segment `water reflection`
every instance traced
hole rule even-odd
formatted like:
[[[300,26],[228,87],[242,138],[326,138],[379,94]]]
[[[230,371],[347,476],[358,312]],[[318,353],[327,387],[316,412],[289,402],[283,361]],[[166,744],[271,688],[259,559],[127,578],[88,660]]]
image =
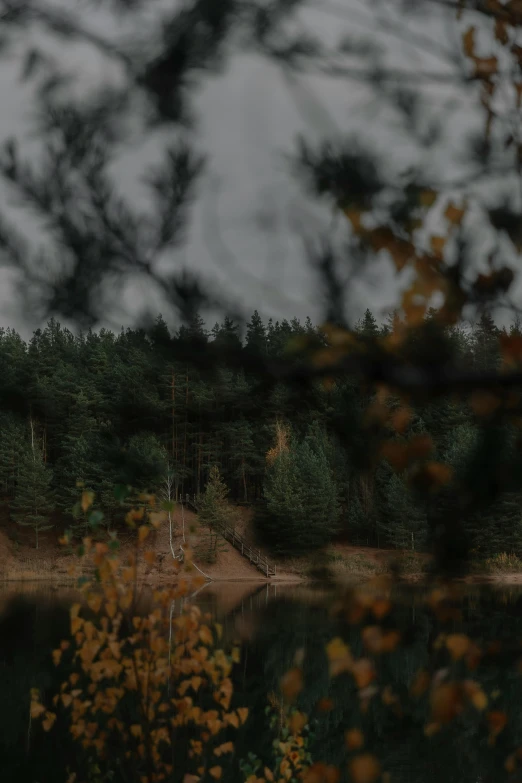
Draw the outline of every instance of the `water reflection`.
[[[266,708],[272,693],[277,695],[281,677],[301,655],[305,686],[298,705],[313,719],[312,757],[346,769],[345,731],[359,727],[365,736],[365,747],[377,756],[395,780],[407,783],[495,781],[505,778],[505,760],[512,749],[522,744],[522,693],[520,671],[522,628],[522,590],[516,586],[498,587],[479,585],[463,586],[459,613],[450,613],[442,624],[435,619],[421,587],[395,586],[391,593],[392,607],[382,626],[400,631],[402,644],[376,660],[378,682],[386,687],[387,697],[370,698],[365,708],[351,678],[344,674],[330,681],[325,647],[332,638],[340,636],[356,656],[364,655],[360,624],[348,621],[346,597],[330,586],[284,585],[233,582],[205,584],[191,599],[222,624],[225,641],[241,641],[241,660],[234,670],[234,703],[250,708],[250,716],[236,743],[236,760],[253,750],[261,759],[270,758],[273,736],[267,724]],[[64,771],[76,752],[65,730],[41,734],[29,721],[29,691],[34,685],[47,694],[59,689],[60,681],[49,654],[68,633],[68,607],[79,597],[73,589],[13,584],[0,588],[0,757],[3,782],[52,783],[66,779]],[[486,715],[469,708],[434,735],[426,737],[427,701],[410,699],[410,685],[420,667],[433,672],[448,666],[438,642],[440,632],[466,634],[488,650],[475,671],[467,672],[462,661],[462,675],[481,683],[491,708],[509,715],[509,723],[493,744],[489,742]],[[144,590],[140,603],[144,612],[153,605],[153,590]],[[177,599],[170,607],[171,618],[179,616],[187,599]],[[227,772],[227,781],[243,780],[236,762]],[[183,780],[182,769],[172,780]]]

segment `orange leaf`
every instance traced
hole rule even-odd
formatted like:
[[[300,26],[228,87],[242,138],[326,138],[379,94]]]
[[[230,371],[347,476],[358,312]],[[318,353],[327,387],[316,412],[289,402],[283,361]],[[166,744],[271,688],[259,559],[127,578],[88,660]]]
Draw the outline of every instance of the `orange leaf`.
[[[222,768],[219,766],[215,766],[209,769],[209,773],[212,777],[216,779],[220,779],[222,775]]]
[[[516,335],[510,335],[500,334],[500,340],[503,358],[511,362],[516,362],[522,360],[522,336]]]
[[[501,404],[500,400],[494,393],[483,391],[476,391],[472,393],[471,402],[471,406],[475,414],[480,417],[487,417],[496,411]]]
[[[94,499],[94,493],[89,490],[82,492],[81,501],[81,507],[83,512],[86,512],[92,504]]]
[[[344,213],[352,225],[352,228],[355,234],[359,234],[363,230],[362,221],[363,213],[359,210],[352,208],[344,209]]]
[[[364,743],[364,735],[360,729],[355,728],[345,731],[345,744],[349,750],[354,750],[358,749],[362,747]]]
[[[288,702],[293,702],[301,691],[303,687],[303,680],[302,669],[295,667],[285,673],[280,682],[280,688],[283,695]]]
[[[149,550],[144,553],[144,559],[146,563],[151,567],[154,563],[156,559],[156,555],[153,551]]]
[[[225,722],[231,725],[235,728],[239,728],[239,719],[236,713],[228,713],[223,716],[225,717],[224,718]]]
[[[412,412],[410,408],[402,407],[392,414],[390,421],[390,425],[396,432],[403,433],[406,429],[411,421],[412,417]]]
[[[202,625],[199,631],[199,637],[203,644],[212,645],[213,639],[212,633],[208,626]]]
[[[54,665],[56,666],[60,663],[62,655],[62,651],[59,649],[55,649],[52,653],[52,657]]]
[[[447,238],[443,236],[432,236],[430,239],[430,243],[431,249],[436,258],[441,259],[443,255],[444,250],[447,240]]]
[[[334,677],[341,673],[341,672],[350,670],[353,662],[353,659],[349,647],[338,637],[330,641],[326,647],[327,656],[330,663],[330,676]]]
[[[455,683],[444,683],[433,689],[431,696],[431,703],[432,715],[435,722],[440,723],[448,723],[462,711],[462,688]]]
[[[377,619],[381,619],[389,613],[392,607],[391,603],[386,599],[377,599],[372,605],[371,610],[374,615]]]
[[[487,715],[490,732],[490,740],[494,739],[497,735],[501,733],[505,727],[507,723],[507,717],[505,713],[500,711],[492,711]]]
[[[149,534],[150,530],[150,528],[146,525],[141,525],[138,532],[138,538],[140,545],[146,539]]]
[[[477,711],[483,711],[486,707],[488,703],[488,698],[478,683],[469,680],[464,683],[464,689],[467,696]]]
[[[381,773],[381,768],[380,764],[376,758],[370,754],[362,754],[351,760],[349,767],[352,780],[356,783],[374,783],[379,777]]]
[[[243,724],[247,721],[249,711],[248,708],[242,707],[241,707],[237,709],[237,710],[241,723]]]
[[[468,637],[463,634],[457,634],[459,633],[449,635],[446,640],[446,646],[451,655],[454,660],[460,660],[467,652],[470,645],[470,641]]]
[[[372,663],[367,659],[359,659],[352,665],[352,673],[359,688],[362,689],[366,687],[375,679],[376,674]]]
[[[451,224],[456,225],[460,225],[464,216],[465,212],[465,208],[459,208],[454,205],[453,202],[450,202],[447,207],[444,214],[447,219]]]
[[[307,769],[302,778],[303,783],[337,783],[340,779],[340,772],[338,768],[330,765],[327,765],[321,762],[317,762]]]
[[[412,684],[410,688],[410,693],[413,698],[418,698],[424,694],[428,688],[430,684],[431,680],[429,674],[425,671],[421,669],[416,675]]]
[[[323,697],[319,700],[317,704],[317,708],[319,712],[328,712],[332,710],[334,706],[334,703],[332,699]]]
[[[381,454],[382,458],[388,461],[392,468],[400,473],[408,467],[409,459],[409,452],[407,444],[391,441],[387,441],[381,445]]]
[[[228,741],[219,746],[214,749],[214,754],[218,756],[222,755],[224,753],[229,753],[233,752],[234,748],[233,742],[229,741]]]
[[[491,56],[486,58],[482,58],[474,57],[475,69],[475,77],[487,77],[496,74],[498,70],[498,58],[495,56]]]
[[[32,701],[30,707],[30,716],[32,719],[36,719],[40,717],[45,711],[45,707],[41,704],[35,701]]]
[[[426,470],[428,474],[432,479],[434,484],[439,485],[449,484],[453,477],[453,469],[450,465],[434,461],[431,461],[426,464]]]
[[[306,714],[299,712],[294,712],[290,717],[288,721],[288,726],[291,733],[295,735],[300,733],[306,725],[308,718]]]
[[[98,594],[88,596],[87,603],[90,609],[96,613],[98,613],[101,607],[102,601],[102,595]]]
[[[42,721],[42,726],[44,730],[45,731],[49,731],[52,727],[56,719],[56,714],[51,712],[46,712],[45,715],[45,720]]]
[[[462,36],[463,49],[466,56],[470,57],[474,57],[475,42],[474,38],[475,32],[475,27],[471,26]]]

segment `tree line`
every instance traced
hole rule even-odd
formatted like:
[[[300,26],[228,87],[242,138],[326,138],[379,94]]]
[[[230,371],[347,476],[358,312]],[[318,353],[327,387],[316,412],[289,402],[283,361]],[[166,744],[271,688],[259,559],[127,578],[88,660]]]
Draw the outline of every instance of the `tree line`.
[[[353,376],[320,379],[296,390],[283,379],[271,385],[261,384],[255,370],[259,362],[282,359],[297,364],[303,361],[307,343],[328,346],[328,335],[309,321],[263,321],[256,311],[243,329],[229,316],[208,331],[201,316],[172,332],[160,315],[151,330],[123,328],[118,335],[106,329],[75,334],[52,319],[26,343],[11,327],[0,331],[0,491],[9,517],[38,531],[55,524],[85,532],[90,525],[78,504],[80,487],[94,491],[98,517],[110,528],[122,521],[122,509],[113,487],[124,485],[141,492],[159,492],[169,475],[172,479],[172,498],[203,494],[212,468],[217,468],[233,500],[254,505],[258,534],[282,555],[321,546],[337,535],[353,543],[421,550],[429,546],[432,513],[451,500],[452,484],[438,497],[415,495],[391,459],[370,460],[368,415],[376,395]],[[428,437],[434,456],[449,465],[456,476],[469,469],[468,460],[481,435],[482,425],[470,400],[440,396],[416,404],[394,435],[399,443],[423,443]],[[399,348],[405,363],[420,360],[428,338],[432,349],[458,356],[459,365],[483,371],[500,367],[502,337],[521,335],[519,322],[500,329],[486,312],[473,326],[441,326],[433,310]],[[466,521],[473,548],[482,554],[518,550],[522,539],[522,490],[504,493],[491,509]],[[354,329],[369,353],[393,338],[399,315],[394,314],[382,325],[368,309]],[[197,362],[209,350],[217,360]],[[509,424],[512,443],[516,441],[516,428]],[[397,415],[404,415],[397,401]]]

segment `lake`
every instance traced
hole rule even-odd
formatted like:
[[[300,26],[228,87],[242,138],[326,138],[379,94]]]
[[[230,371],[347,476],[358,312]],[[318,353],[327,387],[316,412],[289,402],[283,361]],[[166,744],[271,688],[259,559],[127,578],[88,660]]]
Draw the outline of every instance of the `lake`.
[[[249,718],[237,733],[234,756],[222,764],[226,781],[245,781],[237,761],[252,752],[269,763],[274,735],[269,713],[283,676],[299,661],[304,685],[296,705],[310,717],[311,734],[308,742],[312,759],[339,767],[346,781],[352,751],[346,749],[346,731],[360,729],[365,751],[374,755],[393,781],[408,783],[458,783],[507,780],[506,760],[522,743],[522,591],[518,587],[464,586],[435,605],[432,591],[414,586],[387,586],[385,596],[374,593],[375,603],[356,600],[351,593],[328,586],[217,582],[203,586],[192,600],[222,625],[224,647],[236,640],[241,645],[241,659],[233,669],[234,703],[249,708]],[[59,723],[47,734],[29,721],[30,688],[35,687],[50,695],[58,690],[60,681],[49,653],[69,634],[69,607],[76,597],[74,590],[37,584],[0,586],[0,752],[2,783],[60,783],[67,780],[66,768],[75,762],[77,747]],[[331,680],[326,647],[333,638],[343,639],[354,657],[373,661],[375,678],[358,685],[347,671]],[[434,682],[465,682],[452,690],[449,719],[433,730],[433,700],[428,692],[412,696],[412,686],[420,669],[425,670]],[[85,771],[83,781],[125,780],[112,769],[112,775]],[[180,598],[170,607],[173,619],[184,610]],[[500,731],[492,728],[492,714],[504,716]],[[171,781],[183,781],[183,764],[173,771]],[[482,694],[487,704],[472,696],[471,682]],[[471,641],[479,646],[483,655],[473,657]],[[393,640],[400,635],[400,644],[384,644],[381,640]],[[145,603],[153,601],[151,592],[144,594]]]

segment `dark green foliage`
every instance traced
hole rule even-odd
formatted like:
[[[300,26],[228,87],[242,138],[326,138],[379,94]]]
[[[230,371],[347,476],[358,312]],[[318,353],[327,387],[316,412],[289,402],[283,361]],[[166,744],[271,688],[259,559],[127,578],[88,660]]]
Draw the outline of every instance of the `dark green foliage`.
[[[378,526],[382,536],[381,545],[394,547],[399,549],[424,550],[426,545],[427,535],[427,520],[424,510],[418,506],[403,478],[392,471],[384,462],[380,469],[379,484],[380,505]]]
[[[281,452],[267,469],[264,487],[264,495],[266,502],[265,514],[258,520],[259,535],[269,542],[274,551],[280,554],[311,551],[321,547],[330,541],[336,532],[339,516],[338,493],[320,434],[316,430],[311,432],[301,441],[293,441],[288,449]]]
[[[39,544],[39,533],[54,527],[49,518],[53,508],[51,488],[52,473],[43,461],[41,449],[36,441],[32,431],[31,437],[24,445],[19,465],[15,495],[10,508],[13,517],[18,524],[33,528],[35,532],[35,544],[37,549]]]
[[[234,519],[233,511],[227,501],[228,489],[220,475],[219,468],[214,465],[210,470],[209,478],[203,493],[198,499],[198,507],[199,521],[203,528],[195,554],[206,563],[212,563],[216,561],[218,552],[226,546],[220,532],[224,525],[233,525]]]
[[[244,346],[240,340],[237,324],[228,318],[209,336],[201,317],[194,315],[186,325],[172,331],[160,316],[149,330],[87,331],[75,337],[52,318],[44,329],[36,331],[28,346],[11,330],[0,333],[0,351],[10,358],[0,379],[0,399],[7,399],[20,378],[18,414],[5,412],[0,421],[0,484],[3,500],[10,508],[15,495],[29,414],[47,467],[52,471],[53,510],[61,512],[63,523],[83,534],[89,529],[86,514],[74,515],[81,487],[92,490],[109,528],[118,527],[126,513],[113,496],[113,484],[131,485],[136,491],[158,491],[168,462],[174,475],[173,497],[202,494],[213,466],[217,467],[232,500],[254,503],[259,534],[282,552],[323,546],[338,531],[343,540],[359,544],[420,550],[432,545],[439,527],[458,506],[463,534],[478,552],[520,551],[519,490],[516,441],[510,428],[491,424],[478,429],[473,411],[462,398],[419,399],[404,439],[425,432],[433,441],[432,459],[448,461],[458,474],[452,486],[423,503],[407,486],[407,476],[398,475],[374,457],[381,435],[366,424],[364,410],[374,400],[371,390],[348,378],[338,378],[330,390],[317,383],[294,385],[283,381],[260,384],[255,365],[265,357],[279,359],[285,355],[300,363],[300,355],[286,353],[290,340],[307,334],[319,344],[321,339],[310,322],[303,326],[295,319],[265,325],[256,312],[247,324]],[[462,365],[472,367],[480,358],[479,346],[484,344],[495,362],[497,330],[486,317],[472,330],[452,328],[438,336],[432,315],[403,348],[409,357],[423,356],[425,341],[438,345],[441,356],[453,346]],[[266,454],[273,444],[273,426],[278,419],[288,422],[294,434],[291,451],[266,471]],[[368,310],[356,328],[372,344],[383,333]],[[217,365],[210,371],[199,360],[209,346],[216,353]],[[472,492],[480,500],[471,508],[459,504]],[[500,448],[502,459],[493,458]]]

